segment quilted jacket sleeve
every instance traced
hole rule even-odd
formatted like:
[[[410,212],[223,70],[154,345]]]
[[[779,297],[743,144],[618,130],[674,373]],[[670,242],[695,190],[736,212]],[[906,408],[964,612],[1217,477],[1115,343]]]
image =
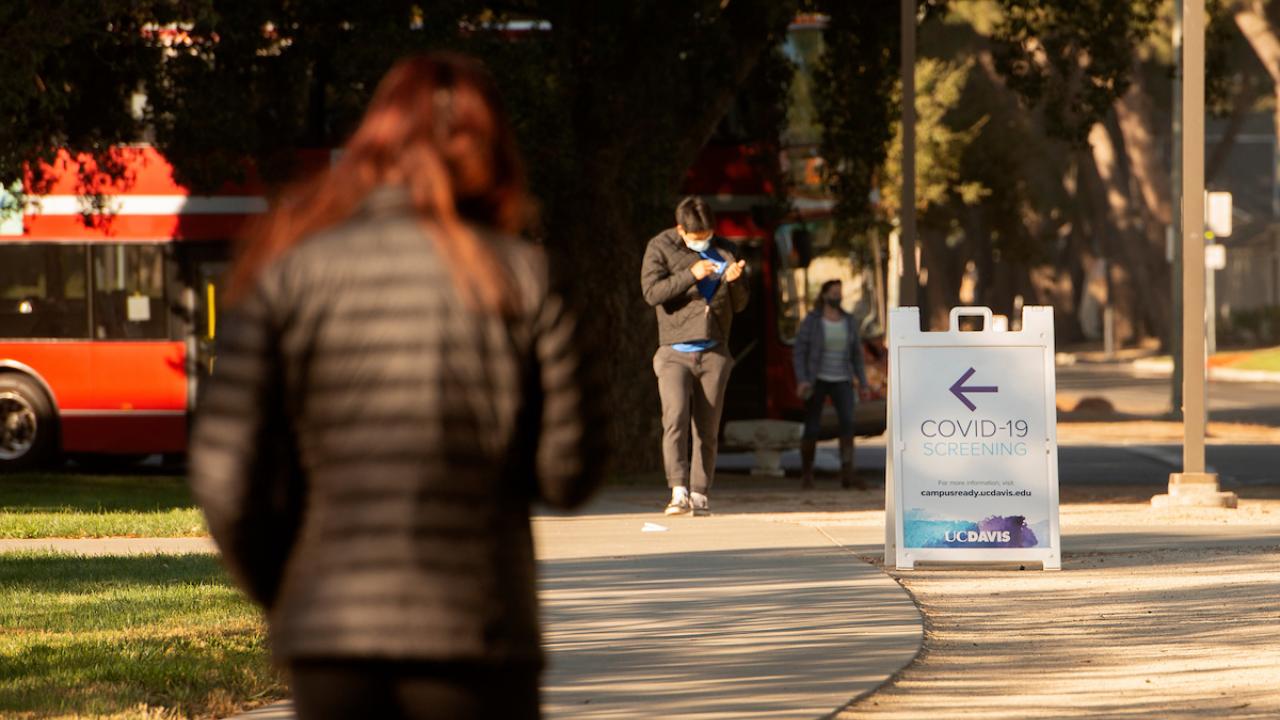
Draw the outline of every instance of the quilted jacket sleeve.
[[[292,432],[284,407],[282,374],[272,293],[262,282],[254,293],[226,313],[220,327],[213,375],[203,389],[192,437],[189,465],[189,482],[230,573],[254,600],[269,608],[274,602],[281,571],[296,532],[300,505],[297,489],[300,483]]]

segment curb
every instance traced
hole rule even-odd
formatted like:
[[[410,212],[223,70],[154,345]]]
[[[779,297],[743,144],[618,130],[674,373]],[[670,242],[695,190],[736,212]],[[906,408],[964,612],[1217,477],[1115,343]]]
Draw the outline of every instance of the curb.
[[[14,552],[53,552],[85,556],[124,556],[162,554],[217,554],[217,548],[208,536],[160,538],[108,537],[100,538],[52,538],[30,539],[0,539],[0,554]]]
[[[1253,383],[1280,383],[1280,372],[1259,370],[1249,370],[1234,368],[1214,367],[1210,366],[1208,370],[1208,378],[1215,381]],[[1136,374],[1167,377],[1172,375],[1173,365],[1172,360],[1162,359],[1145,359],[1132,362],[1131,367]]]
[[[250,710],[226,719],[227,720],[292,720],[296,717],[291,700],[282,700]]]
[[[1183,461],[1181,447],[1177,446],[1134,445],[1126,448],[1131,452],[1153,461],[1167,465],[1172,469],[1180,469]],[[1206,465],[1205,472],[1214,474],[1218,474],[1217,469],[1211,465]]]
[[[1101,351],[1089,351],[1081,352],[1061,351],[1055,353],[1055,364],[1060,367],[1081,365],[1086,366],[1115,366],[1126,365],[1156,358],[1154,351],[1137,349],[1139,350],[1121,350],[1109,357]]]

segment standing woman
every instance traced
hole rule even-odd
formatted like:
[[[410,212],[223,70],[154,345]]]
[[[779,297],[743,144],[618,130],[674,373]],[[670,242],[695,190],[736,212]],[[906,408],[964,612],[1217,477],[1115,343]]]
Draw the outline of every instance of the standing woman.
[[[813,467],[820,431],[822,411],[827,397],[832,399],[839,421],[839,445],[842,487],[864,489],[866,485],[856,478],[854,467],[854,437],[855,381],[861,387],[868,387],[863,354],[856,318],[842,309],[842,283],[838,280],[829,280],[822,285],[816,307],[801,323],[793,348],[793,363],[797,384],[797,394],[806,402],[804,434],[801,447],[802,467],[802,488],[813,488]]]
[[[533,501],[569,508],[584,502],[600,480],[600,418],[585,380],[574,318],[548,279],[548,265],[540,249],[513,236],[528,216],[524,181],[512,134],[489,79],[478,64],[456,55],[434,54],[402,60],[388,72],[337,164],[316,179],[292,188],[251,232],[232,271],[216,369],[203,398],[193,434],[189,479],[231,575],[267,613],[274,655],[288,669],[299,718],[535,718],[541,658],[529,513]]]

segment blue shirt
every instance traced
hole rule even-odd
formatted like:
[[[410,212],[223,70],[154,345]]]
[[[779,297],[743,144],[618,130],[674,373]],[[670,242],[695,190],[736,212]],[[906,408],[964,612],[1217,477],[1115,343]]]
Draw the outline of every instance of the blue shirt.
[[[699,253],[700,258],[712,261],[716,266],[714,272],[697,282],[697,288],[708,304],[714,296],[720,284],[727,263],[713,246],[704,251]],[[715,347],[718,343],[714,340],[705,339],[672,344],[673,349],[680,352],[701,352]]]

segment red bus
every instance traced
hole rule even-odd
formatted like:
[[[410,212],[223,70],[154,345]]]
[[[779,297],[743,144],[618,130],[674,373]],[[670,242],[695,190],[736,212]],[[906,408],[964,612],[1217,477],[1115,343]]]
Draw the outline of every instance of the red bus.
[[[117,150],[126,170],[124,181],[103,186],[109,211],[103,215],[83,206],[78,178],[87,169],[65,154],[52,169],[55,180],[50,191],[16,214],[11,212],[0,229],[0,469],[35,467],[65,454],[90,459],[130,460],[157,453],[184,453],[188,423],[201,366],[206,368],[216,327],[216,282],[227,266],[227,240],[249,215],[266,207],[258,187],[229,187],[219,195],[195,196],[174,181],[171,167],[153,148],[129,147]]]

